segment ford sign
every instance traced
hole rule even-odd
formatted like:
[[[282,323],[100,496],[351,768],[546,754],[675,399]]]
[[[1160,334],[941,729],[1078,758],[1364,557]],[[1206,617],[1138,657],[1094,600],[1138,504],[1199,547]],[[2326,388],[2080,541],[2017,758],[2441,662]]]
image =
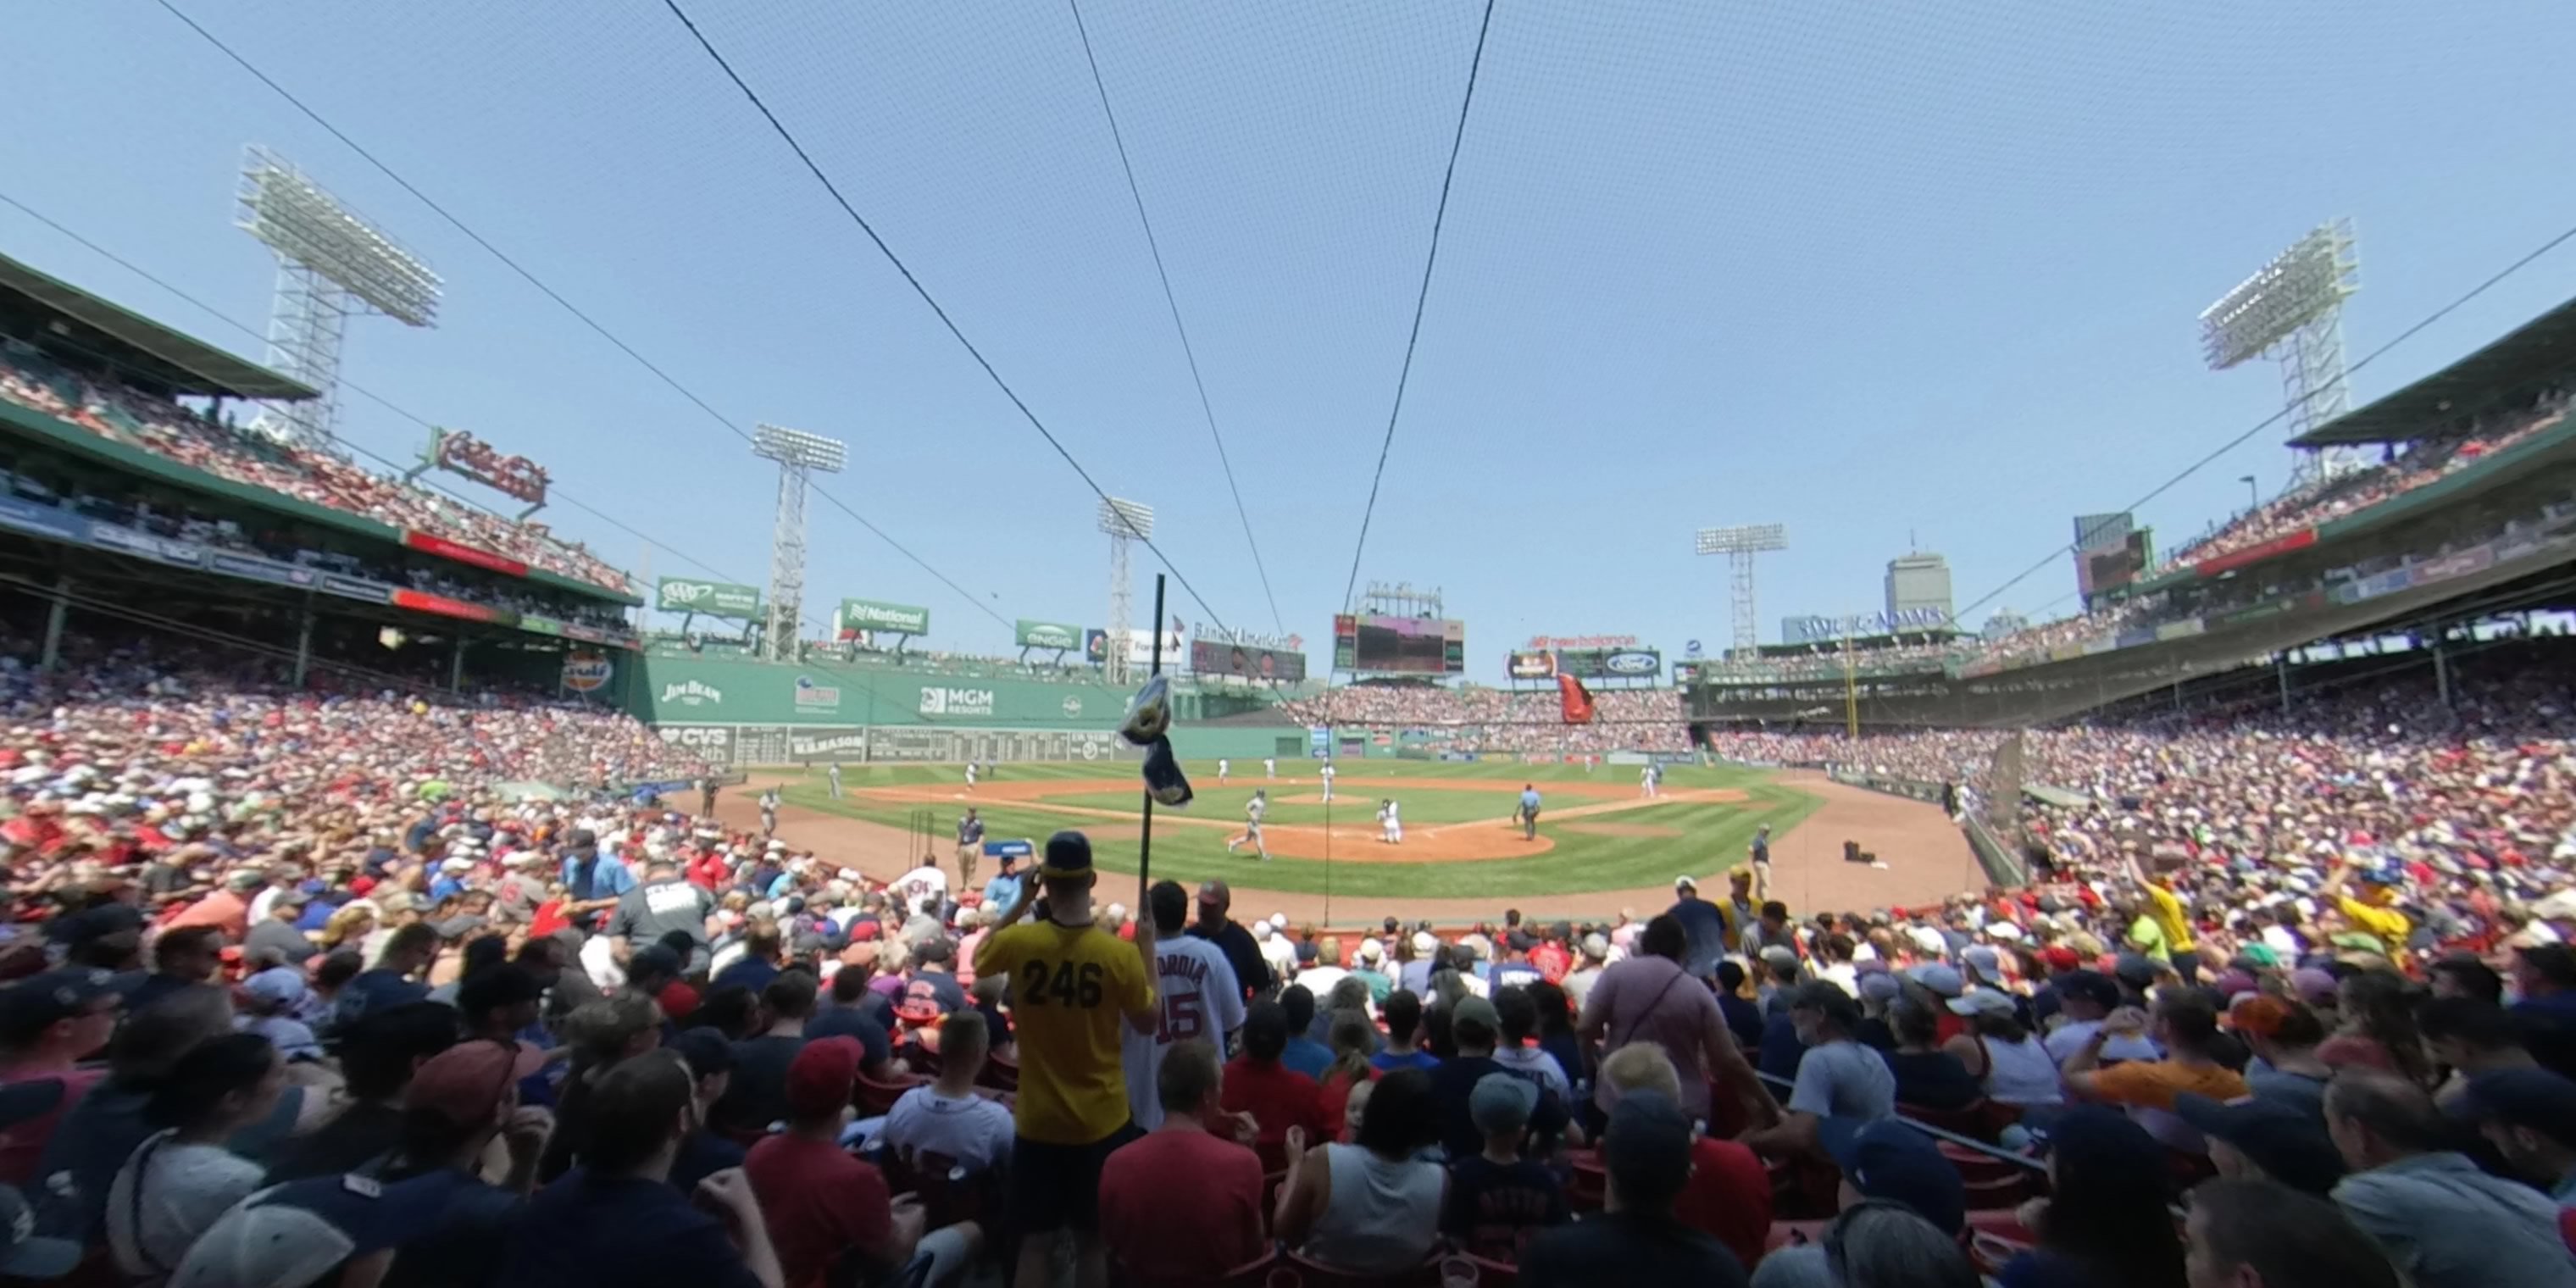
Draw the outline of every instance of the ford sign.
[[[1633,650],[1624,650],[1608,654],[1603,661],[1603,669],[1610,674],[1620,676],[1646,676],[1658,674],[1661,670],[1660,654],[1651,651]]]

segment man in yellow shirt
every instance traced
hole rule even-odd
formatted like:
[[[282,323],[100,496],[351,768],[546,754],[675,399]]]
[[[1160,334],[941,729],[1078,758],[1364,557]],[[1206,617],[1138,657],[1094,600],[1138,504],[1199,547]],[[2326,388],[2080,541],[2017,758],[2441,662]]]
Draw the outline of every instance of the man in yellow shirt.
[[[2186,986],[2197,986],[2199,959],[2190,921],[2179,897],[2171,887],[2171,878],[2161,881],[2149,875],[2133,853],[2129,858],[2131,877],[2144,902],[2139,911],[2161,931],[2166,958]]]
[[[1156,1032],[1161,1017],[1154,989],[1154,931],[1150,919],[1140,919],[1132,946],[1093,924],[1092,901],[1096,877],[1089,841],[1079,832],[1063,831],[1048,839],[1035,890],[1027,887],[975,953],[976,974],[1008,978],[1013,1033],[1021,1055],[1009,1204],[1021,1241],[1014,1282],[1021,1288],[1050,1284],[1054,1245],[1068,1233],[1074,1241],[1079,1288],[1099,1288],[1107,1282],[1106,1254],[1098,1235],[1098,1180],[1109,1153],[1140,1134],[1130,1120],[1119,1030],[1122,1024],[1147,1035]],[[1047,904],[1043,919],[1022,923],[1037,895]]]
[[[2358,869],[2348,857],[2339,864],[2320,890],[2320,897],[2330,900],[2353,930],[2379,941],[2380,953],[2401,969],[2406,968],[2412,928],[2411,917],[2395,906],[2400,891],[2392,874],[2382,870]],[[2344,893],[2346,886],[2357,873],[2362,885],[2358,896]]]

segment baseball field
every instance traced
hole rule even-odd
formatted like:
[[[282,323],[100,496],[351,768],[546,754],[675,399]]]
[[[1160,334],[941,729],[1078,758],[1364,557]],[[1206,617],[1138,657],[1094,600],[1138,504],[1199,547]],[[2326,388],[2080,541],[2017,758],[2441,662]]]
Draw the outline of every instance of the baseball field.
[[[1934,898],[1974,879],[1964,843],[1937,808],[1861,791],[1806,774],[1732,767],[1671,766],[1655,798],[1642,796],[1636,767],[1387,761],[1355,762],[1340,772],[1328,804],[1313,761],[1282,762],[1276,780],[1264,780],[1258,761],[1220,784],[1214,762],[1186,766],[1198,797],[1187,810],[1156,810],[1151,857],[1152,875],[1193,882],[1216,876],[1312,916],[1326,897],[1355,914],[1437,915],[1426,905],[1492,908],[1505,901],[1573,916],[1666,898],[1677,873],[1709,876],[1743,860],[1758,826],[1771,825],[1776,893],[1805,906],[1875,906]],[[954,869],[954,824],[970,805],[985,819],[988,839],[1043,838],[1067,827],[1089,834],[1101,869],[1121,875],[1137,871],[1142,789],[1130,770],[1089,764],[1007,764],[969,788],[959,765],[845,766],[837,800],[822,770],[763,775],[727,796],[721,811],[729,820],[751,821],[753,793],[774,781],[783,791],[782,836],[877,874],[924,852]],[[1269,793],[1264,831],[1269,861],[1225,846],[1244,832],[1245,806],[1257,789]],[[1536,839],[1526,839],[1512,818],[1525,782],[1543,797]],[[1390,797],[1399,803],[1403,843],[1382,841],[1377,806]],[[1844,863],[1846,839],[1878,854],[1884,867]]]

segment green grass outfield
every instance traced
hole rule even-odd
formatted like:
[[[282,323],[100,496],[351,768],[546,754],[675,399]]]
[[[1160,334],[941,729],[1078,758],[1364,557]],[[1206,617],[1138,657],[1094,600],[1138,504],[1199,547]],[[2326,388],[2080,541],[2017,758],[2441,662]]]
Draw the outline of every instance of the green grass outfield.
[[[1822,803],[1810,793],[1768,782],[1765,772],[1729,767],[1671,766],[1664,782],[1668,790],[1732,788],[1747,794],[1741,803],[1663,803],[1577,820],[1670,827],[1680,836],[1620,837],[1562,831],[1550,822],[1549,810],[1592,801],[1548,792],[1549,783],[1592,781],[1635,788],[1637,768],[1602,765],[1588,778],[1580,767],[1384,760],[1349,763],[1341,777],[1490,782],[1492,790],[1343,788],[1330,812],[1336,825],[1368,824],[1380,796],[1398,796],[1408,828],[1492,819],[1499,837],[1522,782],[1534,782],[1548,801],[1539,826],[1554,848],[1534,856],[1403,864],[1374,861],[1387,851],[1362,841],[1364,861],[1331,863],[1283,856],[1264,863],[1223,851],[1224,832],[1198,826],[1155,829],[1153,873],[1187,883],[1213,877],[1280,890],[1352,896],[1495,898],[1657,886],[1683,871],[1709,872],[1741,859],[1757,825],[1768,822],[1781,837]],[[933,810],[943,843],[967,804],[980,809],[990,836],[1043,838],[1057,829],[1114,826],[1113,820],[1048,809],[1050,802],[1140,813],[1141,789],[1106,794],[1073,786],[1134,775],[1132,764],[1005,764],[997,777],[1004,784],[1058,779],[1068,786],[1062,797],[1039,802],[960,800],[929,803],[832,800],[823,773],[814,771],[783,789],[789,804],[903,828],[916,810]],[[1237,823],[1260,775],[1258,761],[1247,780],[1238,761],[1232,785],[1217,789],[1213,761],[1185,767],[1198,794],[1187,816]],[[953,785],[963,791],[961,766],[873,765],[844,767],[844,787]],[[1306,796],[1320,791],[1313,761],[1283,761],[1272,796]],[[1106,871],[1132,874],[1137,869],[1135,840],[1095,837],[1095,860]],[[1273,824],[1322,824],[1326,813],[1321,804],[1276,804],[1268,815]]]

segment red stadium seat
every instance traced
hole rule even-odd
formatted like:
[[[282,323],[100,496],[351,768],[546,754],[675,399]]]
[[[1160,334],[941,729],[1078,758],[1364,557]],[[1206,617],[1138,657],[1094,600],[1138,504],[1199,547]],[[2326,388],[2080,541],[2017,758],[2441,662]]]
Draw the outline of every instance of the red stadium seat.
[[[878,1080],[861,1071],[858,1076],[854,1092],[853,1103],[862,1118],[884,1116],[900,1096],[913,1087],[929,1083],[932,1079],[916,1075],[903,1075],[891,1080]]]

